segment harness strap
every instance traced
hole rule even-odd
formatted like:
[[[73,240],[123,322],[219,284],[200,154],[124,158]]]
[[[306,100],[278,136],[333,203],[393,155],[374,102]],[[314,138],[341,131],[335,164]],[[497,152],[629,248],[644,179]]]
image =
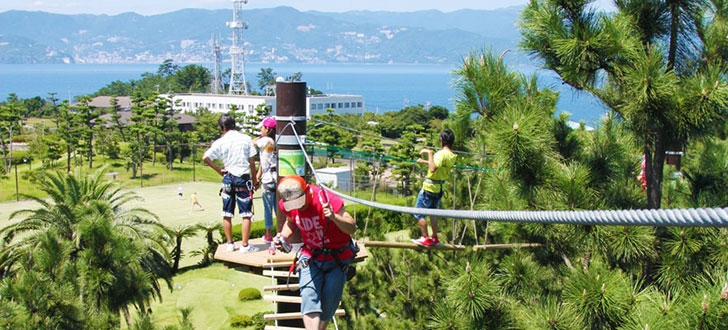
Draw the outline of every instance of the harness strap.
[[[443,180],[434,180],[426,178],[425,177],[425,182],[433,184],[443,185],[446,182]]]

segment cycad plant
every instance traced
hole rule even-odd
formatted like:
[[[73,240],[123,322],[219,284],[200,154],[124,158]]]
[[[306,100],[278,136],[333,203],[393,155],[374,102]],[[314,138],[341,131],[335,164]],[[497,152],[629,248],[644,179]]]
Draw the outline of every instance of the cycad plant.
[[[139,198],[132,192],[125,192],[115,183],[106,180],[103,169],[90,175],[80,172],[75,174],[49,173],[39,177],[39,186],[50,198],[44,199],[26,196],[42,206],[36,209],[28,209],[15,212],[10,216],[21,220],[1,230],[3,241],[0,260],[4,260],[5,280],[14,281],[30,260],[45,259],[43,252],[49,233],[69,251],[61,256],[74,273],[65,281],[77,291],[73,296],[83,310],[90,313],[89,319],[99,324],[118,321],[119,313],[123,311],[127,322],[131,322],[128,306],[131,304],[142,310],[148,308],[150,299],[161,298],[161,279],[171,286],[171,273],[167,257],[166,244],[161,238],[162,226],[150,212],[141,208],[129,208],[126,204]],[[53,272],[48,269],[46,276],[54,276]]]

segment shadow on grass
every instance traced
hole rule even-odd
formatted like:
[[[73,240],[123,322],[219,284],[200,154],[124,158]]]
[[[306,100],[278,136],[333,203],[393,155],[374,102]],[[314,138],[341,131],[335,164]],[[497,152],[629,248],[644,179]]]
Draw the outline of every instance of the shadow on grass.
[[[148,180],[152,178],[156,177],[160,174],[158,173],[153,173],[151,174],[143,174],[142,176],[142,180]],[[137,178],[138,180],[138,175]]]
[[[220,263],[222,262],[212,260],[212,261],[208,263],[204,263],[201,261],[193,265],[182,267],[181,266],[175,274],[174,273],[175,276],[183,274],[189,271],[206,268],[206,267],[214,265],[216,263]]]

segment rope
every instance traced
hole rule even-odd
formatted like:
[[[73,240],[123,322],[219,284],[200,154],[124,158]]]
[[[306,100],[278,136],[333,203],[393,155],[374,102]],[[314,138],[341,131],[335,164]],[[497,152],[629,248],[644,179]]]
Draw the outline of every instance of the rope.
[[[572,211],[506,211],[429,209],[399,206],[373,202],[344,194],[336,191],[320,183],[318,175],[306,152],[297,132],[293,126],[293,131],[299,144],[303,151],[306,161],[311,168],[316,182],[324,189],[344,199],[367,206],[400,213],[417,214],[439,217],[487,221],[491,220],[496,221],[526,223],[547,223],[593,225],[661,226],[698,227],[728,227],[728,208],[657,209],[627,210],[594,210]]]

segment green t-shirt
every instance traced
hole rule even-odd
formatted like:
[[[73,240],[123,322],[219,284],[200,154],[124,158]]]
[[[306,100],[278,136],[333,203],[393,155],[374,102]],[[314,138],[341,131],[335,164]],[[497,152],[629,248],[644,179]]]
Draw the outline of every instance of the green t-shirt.
[[[428,170],[426,178],[435,181],[446,181],[455,162],[456,155],[452,152],[446,149],[442,149],[433,155],[433,160],[437,168],[433,173]],[[427,182],[423,182],[423,189],[428,192],[437,193],[441,193],[441,185]]]

